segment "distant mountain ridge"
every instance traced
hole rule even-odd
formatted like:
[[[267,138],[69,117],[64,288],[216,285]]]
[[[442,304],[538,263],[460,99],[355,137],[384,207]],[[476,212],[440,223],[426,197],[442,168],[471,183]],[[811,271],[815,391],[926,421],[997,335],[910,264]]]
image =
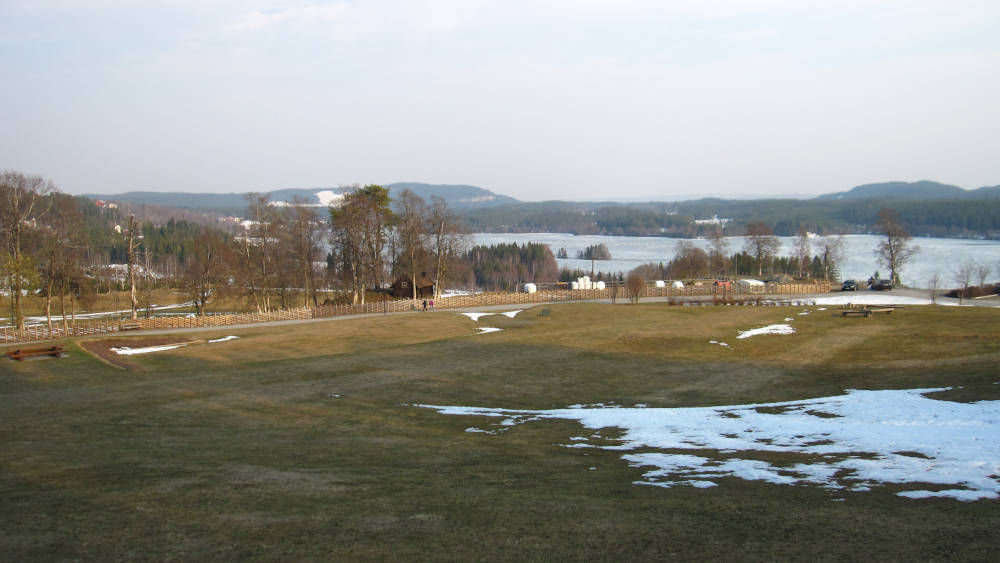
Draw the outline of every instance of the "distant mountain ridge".
[[[120,194],[84,194],[88,199],[113,201],[136,205],[151,205],[239,216],[246,212],[248,204],[245,193],[202,193],[134,191]],[[417,183],[395,183],[384,185],[390,192],[390,197],[396,198],[403,190],[408,189],[428,201],[433,196],[442,197],[452,209],[462,210],[520,203],[517,199],[497,194],[482,188],[466,185],[441,185]],[[319,206],[328,204],[354,188],[341,186],[300,189],[280,189],[262,193],[269,195],[272,202],[289,203],[298,198],[306,203]]]
[[[820,195],[814,199],[857,200],[879,198],[912,199],[919,200],[958,199],[970,199],[1000,197],[1000,186],[984,187],[972,190],[966,190],[957,186],[924,180],[915,182],[889,182],[868,184],[857,186],[847,191]]]

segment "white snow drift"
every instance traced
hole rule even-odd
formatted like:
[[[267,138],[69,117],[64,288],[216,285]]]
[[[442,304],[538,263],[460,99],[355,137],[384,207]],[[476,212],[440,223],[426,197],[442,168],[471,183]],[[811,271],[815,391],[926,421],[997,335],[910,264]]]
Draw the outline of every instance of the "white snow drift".
[[[110,350],[120,355],[133,355],[164,351],[178,348],[186,346],[188,344],[175,344],[173,345],[166,345],[137,348],[131,348],[126,346],[110,348]]]
[[[743,339],[758,335],[769,334],[786,335],[795,333],[795,331],[791,325],[785,324],[776,324],[744,331],[738,331],[739,333],[737,337],[739,339]]]
[[[479,318],[484,316],[497,315],[497,314],[505,316],[509,318],[513,318],[519,313],[523,310],[513,310],[515,311],[510,311],[498,313],[486,312],[460,312],[459,314],[466,316],[472,320],[478,322]]]
[[[717,478],[732,477],[781,484],[810,484],[828,488],[863,491],[887,482],[908,486],[898,495],[910,498],[947,497],[965,501],[1000,498],[1000,401],[961,403],[933,399],[924,395],[945,389],[849,391],[846,395],[777,403],[693,408],[573,408],[539,411],[453,406],[418,405],[444,414],[495,417],[502,419],[490,432],[531,421],[554,419],[578,420],[586,429],[619,428],[622,432],[619,445],[595,445],[575,440],[564,447],[588,447],[626,451],[642,449],[644,453],[627,453],[622,458],[633,465],[652,468],[636,483],[666,487],[681,485],[715,487]],[[801,454],[801,460],[791,465],[773,465],[762,452]]]
[[[238,339],[239,337],[234,335],[231,335],[223,337],[216,339],[211,339],[207,341],[210,343],[214,343],[223,342],[235,339]]]

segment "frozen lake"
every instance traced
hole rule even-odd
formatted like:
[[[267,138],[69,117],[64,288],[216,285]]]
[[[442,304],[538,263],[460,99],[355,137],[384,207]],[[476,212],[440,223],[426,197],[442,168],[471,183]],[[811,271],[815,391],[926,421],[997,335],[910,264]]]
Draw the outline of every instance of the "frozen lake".
[[[549,245],[553,253],[564,247],[571,259],[556,259],[560,267],[590,271],[591,261],[571,258],[590,245],[606,244],[614,260],[594,262],[594,271],[613,272],[628,272],[640,264],[666,262],[674,258],[679,240],[686,240],[707,251],[711,243],[706,239],[677,239],[658,237],[643,237],[576,235],[554,233],[486,234],[471,235],[472,244],[481,245],[536,242]],[[954,285],[954,272],[958,264],[970,259],[979,264],[989,265],[992,272],[987,281],[1000,281],[1000,241],[930,238],[914,238],[911,243],[921,248],[911,262],[902,269],[901,278],[904,285],[927,288],[929,280],[935,272],[939,273],[944,286]],[[876,261],[875,250],[882,237],[871,235],[844,235],[845,257],[840,267],[842,279],[868,279],[877,269],[885,278],[889,272]],[[791,255],[795,237],[778,237],[781,242],[780,255]],[[728,237],[731,254],[743,248],[745,237]],[[824,237],[811,238],[815,255]]]

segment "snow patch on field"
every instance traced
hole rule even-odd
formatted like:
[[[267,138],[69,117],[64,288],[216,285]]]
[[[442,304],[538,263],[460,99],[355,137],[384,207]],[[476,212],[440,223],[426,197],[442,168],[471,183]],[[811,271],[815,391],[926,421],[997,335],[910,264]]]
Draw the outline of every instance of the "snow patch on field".
[[[466,316],[473,320],[477,322],[479,318],[484,316],[495,315],[499,314],[505,316],[509,318],[513,318],[519,313],[524,310],[513,310],[515,311],[501,312],[503,313],[483,312],[460,312],[459,314]]]
[[[683,486],[708,487],[717,485],[717,478],[737,478],[786,485],[809,485],[862,492],[889,482],[909,488],[897,495],[908,498],[944,497],[965,501],[1000,498],[1000,401],[961,403],[932,399],[925,395],[947,388],[873,391],[850,390],[846,395],[777,403],[691,408],[636,408],[593,406],[537,411],[455,406],[414,405],[437,410],[441,414],[494,417],[500,419],[493,427],[506,428],[529,422],[554,419],[575,420],[588,429],[616,428],[623,432],[619,445],[588,444],[575,435],[565,447],[627,451],[621,458],[634,466],[650,468],[637,483],[665,487]],[[802,458],[793,465],[774,465],[766,459],[773,456],[761,452],[799,454]]]
[[[503,329],[492,327],[479,327],[478,330],[481,331],[477,334],[483,334],[487,333],[498,332],[502,330]]]
[[[842,295],[826,297],[818,297],[813,300],[815,305],[844,305],[848,304],[869,305],[930,305],[931,301],[927,299],[895,295],[888,293],[867,294],[863,293],[852,293],[849,295]]]
[[[208,340],[209,343],[213,343],[229,341],[229,340],[238,339],[239,337],[234,335],[230,335],[221,338]]]
[[[776,324],[745,331],[739,331],[737,338],[742,339],[748,338],[754,336],[768,334],[774,334],[783,335],[792,334],[796,331],[789,324]]]
[[[480,312],[462,312],[459,314],[466,316],[472,320],[477,322],[479,318],[495,314],[496,313]]]
[[[137,348],[131,348],[126,346],[109,348],[110,350],[120,355],[136,355],[169,350],[187,346],[187,344],[176,344],[172,345],[166,345]]]

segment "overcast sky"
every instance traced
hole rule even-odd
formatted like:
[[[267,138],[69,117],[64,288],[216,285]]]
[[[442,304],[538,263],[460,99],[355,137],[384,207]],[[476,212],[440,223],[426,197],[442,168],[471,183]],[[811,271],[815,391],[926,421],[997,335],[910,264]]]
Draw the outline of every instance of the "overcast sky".
[[[237,192],[407,181],[476,185],[524,200],[669,199],[693,195],[820,194],[878,181],[931,179],[968,188],[1000,184],[1000,1],[830,0],[693,0],[686,2],[627,0],[458,0],[339,2],[167,0],[0,0],[0,168],[46,176],[68,193],[131,191]]]

